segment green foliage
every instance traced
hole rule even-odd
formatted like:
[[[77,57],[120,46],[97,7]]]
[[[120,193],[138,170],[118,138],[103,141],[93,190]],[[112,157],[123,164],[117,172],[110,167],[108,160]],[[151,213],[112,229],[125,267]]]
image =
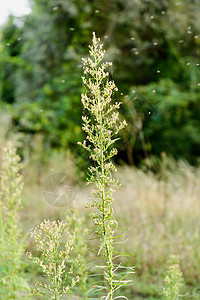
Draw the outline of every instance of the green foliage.
[[[111,1],[108,6],[106,1],[76,0],[72,2],[68,0],[59,0],[43,1],[31,1],[32,13],[20,22],[13,18],[2,29],[2,37],[1,46],[2,54],[0,61],[2,66],[0,78],[0,93],[4,102],[13,103],[9,110],[16,130],[22,131],[28,134],[41,133],[44,137],[44,144],[59,148],[64,146],[71,150],[75,155],[81,157],[84,162],[83,152],[77,152],[76,142],[82,139],[81,124],[81,108],[79,97],[81,90],[80,74],[81,76],[80,59],[86,52],[86,45],[90,35],[93,30],[101,37],[107,49],[107,57],[114,62],[113,70],[115,81],[120,85],[122,93],[131,97],[127,110],[121,109],[130,120],[130,124],[122,138],[123,144],[119,156],[130,163],[137,163],[150,153],[155,155],[162,151],[169,152],[178,157],[179,154],[193,163],[199,154],[199,141],[194,142],[197,137],[194,131],[195,124],[185,125],[187,121],[178,124],[183,134],[177,135],[175,126],[177,122],[176,117],[171,111],[171,120],[166,125],[166,117],[157,117],[155,134],[151,134],[154,123],[154,115],[139,118],[136,108],[136,118],[139,126],[133,125],[135,120],[130,118],[130,112],[135,103],[132,96],[132,90],[136,87],[140,90],[143,101],[148,100],[147,93],[150,87],[157,91],[164,81],[171,91],[171,105],[177,105],[176,97],[183,97],[185,102],[189,94],[192,102],[198,101],[199,65],[200,52],[199,47],[200,43],[199,30],[198,2],[188,0],[181,2],[172,0],[152,1],[141,0]],[[186,113],[192,120],[197,105],[189,104],[184,107]],[[168,93],[161,93],[163,106],[168,106]],[[168,139],[166,143],[160,143],[160,136],[164,136]],[[176,138],[177,147],[172,147]],[[149,101],[144,106],[149,106]],[[154,105],[153,99],[150,105]]]
[[[165,151],[169,154],[173,155],[176,159],[185,158],[193,163],[197,162],[196,159],[200,152],[200,138],[199,134],[200,128],[199,118],[200,110],[200,93],[197,84],[194,91],[192,90],[187,91],[183,88],[178,86],[172,80],[162,79],[156,86],[154,83],[144,86],[134,87],[132,92],[130,94],[130,99],[127,103],[126,110],[128,119],[132,120],[131,127],[133,122],[136,131],[138,135],[143,131],[145,139],[145,146],[143,147],[142,141],[137,145],[138,149],[142,156],[152,153],[159,156],[161,152]],[[131,128],[127,128],[127,134],[125,133],[123,137],[123,142],[125,143]],[[130,116],[132,101],[135,110],[137,114],[135,119],[133,112]]]
[[[15,102],[15,92],[16,86],[15,75],[17,71],[22,66],[22,62],[19,56],[21,52],[21,48],[22,44],[21,37],[22,29],[14,22],[14,18],[10,16],[8,23],[2,28],[3,34],[0,33],[0,53],[1,51],[0,60],[1,69],[0,72],[0,102],[11,103]]]
[[[22,259],[24,247],[24,242],[22,238],[18,223],[18,215],[21,209],[21,201],[20,197],[23,186],[21,171],[22,167],[20,163],[20,159],[18,155],[16,155],[16,150],[10,145],[4,149],[4,155],[2,165],[2,169],[0,185],[0,278],[0,295],[2,299],[21,299],[20,292],[26,291],[27,295],[29,290],[26,280],[21,276],[23,264],[23,259]]]

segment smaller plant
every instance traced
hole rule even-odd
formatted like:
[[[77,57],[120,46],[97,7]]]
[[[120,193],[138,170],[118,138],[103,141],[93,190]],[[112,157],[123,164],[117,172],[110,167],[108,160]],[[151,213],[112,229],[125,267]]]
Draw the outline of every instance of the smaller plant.
[[[32,253],[27,253],[30,260],[41,268],[46,277],[47,281],[46,283],[37,282],[35,285],[36,287],[33,292],[34,294],[41,295],[47,295],[49,299],[53,299],[57,300],[62,298],[66,294],[68,293],[70,289],[74,287],[79,280],[79,277],[73,278],[69,285],[69,275],[73,274],[74,264],[68,267],[67,262],[69,258],[69,254],[73,248],[75,240],[75,234],[72,235],[68,232],[67,223],[62,221],[55,222],[57,221],[44,220],[41,224],[36,226],[36,228],[32,230],[31,236],[34,238],[37,249],[41,252],[41,258],[35,257],[32,256]],[[77,267],[79,263],[79,257],[75,261],[75,266]]]
[[[178,300],[180,297],[180,291],[182,284],[183,280],[182,277],[182,273],[180,269],[180,265],[179,260],[177,256],[171,256],[170,260],[169,261],[169,265],[168,269],[167,274],[164,280],[165,286],[164,286],[162,294],[163,294],[163,299],[168,300]]]
[[[29,289],[27,283],[20,274],[22,273],[23,256],[24,246],[18,221],[19,217],[18,215],[21,209],[21,194],[23,186],[23,179],[21,174],[22,166],[20,163],[20,158],[16,153],[16,149],[10,144],[4,149],[0,185],[0,299],[17,299],[19,296],[19,292],[26,291],[26,294]]]

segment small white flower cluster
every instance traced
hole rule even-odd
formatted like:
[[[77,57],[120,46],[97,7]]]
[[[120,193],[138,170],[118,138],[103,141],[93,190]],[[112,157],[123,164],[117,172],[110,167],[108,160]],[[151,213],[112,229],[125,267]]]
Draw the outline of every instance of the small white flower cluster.
[[[74,287],[79,280],[79,277],[73,278],[70,286],[65,286],[65,282],[69,275],[73,273],[73,265],[71,266],[69,271],[67,273],[66,266],[67,261],[69,258],[69,254],[73,247],[75,240],[75,234],[72,235],[68,232],[67,223],[62,221],[55,222],[57,221],[44,220],[41,224],[36,226],[36,228],[32,230],[31,236],[34,238],[37,249],[41,252],[43,258],[33,257],[31,253],[27,253],[29,259],[39,266],[40,266],[43,272],[48,280],[48,285],[43,284],[40,282],[35,284],[41,289],[36,288],[34,291],[35,294],[51,295],[55,295],[55,291],[57,291],[57,295],[58,297],[62,296],[68,292],[72,287]],[[76,261],[76,266],[80,263],[78,258]],[[62,244],[65,239],[66,241],[62,247]]]
[[[162,292],[164,299],[168,300],[173,299],[179,299],[180,294],[180,290],[183,282],[182,273],[180,267],[179,259],[177,256],[173,255],[172,255],[169,262],[170,264],[168,268],[167,274],[164,281],[165,285]]]
[[[78,144],[82,145],[86,150],[90,152],[90,158],[95,161],[98,167],[96,168],[90,168],[91,175],[90,182],[93,181],[98,183],[100,176],[102,179],[101,168],[102,164],[105,169],[104,176],[104,180],[108,185],[114,183],[114,181],[110,172],[116,170],[112,163],[108,162],[113,156],[117,154],[117,149],[112,150],[112,146],[116,140],[114,137],[118,132],[126,126],[126,121],[120,122],[119,119],[119,114],[116,110],[120,108],[121,102],[111,103],[113,92],[118,90],[114,82],[109,80],[109,73],[105,70],[113,64],[109,62],[103,63],[102,62],[105,52],[106,51],[102,50],[103,46],[93,32],[93,42],[92,46],[89,46],[90,57],[83,60],[84,74],[87,76],[82,78],[87,91],[80,96],[85,110],[89,111],[89,116],[82,116],[83,124],[82,130],[86,132],[86,138],[83,143],[79,142]]]

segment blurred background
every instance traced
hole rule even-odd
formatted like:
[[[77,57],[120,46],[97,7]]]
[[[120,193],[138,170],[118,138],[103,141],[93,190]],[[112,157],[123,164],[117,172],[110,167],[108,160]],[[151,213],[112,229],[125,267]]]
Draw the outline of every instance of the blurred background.
[[[13,3],[2,1],[0,19],[0,139],[1,149],[10,139],[16,145],[24,163],[25,185],[23,200],[24,208],[21,218],[22,226],[25,231],[47,216],[58,218],[62,212],[47,205],[41,198],[41,185],[49,174],[56,171],[71,173],[71,184],[80,188],[75,200],[79,206],[84,206],[89,196],[89,190],[83,186],[85,176],[89,162],[88,154],[76,144],[85,138],[81,128],[82,105],[79,97],[83,90],[81,79],[82,73],[81,58],[88,56],[88,46],[91,42],[93,30],[100,37],[106,51],[106,60],[113,62],[110,76],[115,82],[119,89],[117,100],[122,101],[121,114],[129,124],[120,134],[121,139],[117,142],[118,154],[115,161],[119,168],[118,175],[124,187],[124,191],[117,194],[116,213],[123,226],[129,227],[129,241],[125,247],[128,252],[133,254],[131,263],[136,266],[135,284],[125,292],[130,299],[159,299],[166,262],[171,254],[179,255],[185,282],[185,299],[200,299],[200,253],[198,249],[200,241],[199,212],[200,192],[200,14],[200,0],[125,0],[96,1],[88,0],[31,0],[26,2],[21,1]],[[9,3],[12,14],[8,15],[6,8]],[[27,248],[31,248],[31,243],[27,243]],[[39,210],[38,203],[42,203]]]

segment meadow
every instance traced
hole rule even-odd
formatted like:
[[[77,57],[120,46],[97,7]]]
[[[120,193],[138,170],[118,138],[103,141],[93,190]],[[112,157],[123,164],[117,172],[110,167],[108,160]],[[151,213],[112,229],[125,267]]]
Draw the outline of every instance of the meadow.
[[[118,176],[124,189],[117,192],[114,207],[117,220],[121,227],[128,230],[123,238],[124,243],[120,244],[120,251],[132,255],[123,259],[124,264],[135,266],[135,273],[132,277],[133,281],[130,287],[124,288],[124,294],[130,299],[160,299],[168,261],[171,255],[178,255],[180,259],[180,264],[184,280],[183,293],[183,299],[199,299],[199,262],[200,258],[198,249],[199,241],[199,209],[198,211],[200,170],[191,166],[187,163],[182,161],[178,163],[168,158],[168,168],[166,165],[161,175],[150,170],[139,170],[133,167],[121,166],[118,172]],[[91,222],[85,207],[90,195],[90,188],[85,186],[77,180],[76,171],[72,160],[64,153],[55,153],[49,161],[47,166],[40,172],[39,164],[30,164],[24,169],[25,179],[25,184],[22,196],[23,208],[20,213],[19,227],[23,230],[23,235],[28,234],[25,241],[24,257],[25,267],[24,273],[30,287],[41,277],[41,271],[29,262],[26,258],[25,251],[34,251],[33,241],[30,237],[30,229],[40,223],[44,218],[52,220],[64,219],[71,214],[71,209],[76,208],[86,220],[84,226],[91,231]],[[77,188],[76,196],[71,204],[63,208],[54,207],[45,201],[42,195],[42,185],[38,181],[42,183],[49,174],[63,171],[70,175],[70,184]],[[87,254],[87,264],[89,265],[94,259],[92,252]],[[41,299],[30,295],[27,299]],[[90,243],[89,238],[86,238],[86,243]],[[163,164],[163,160],[156,162]],[[73,299],[72,295],[69,299]]]
[[[65,115],[61,104],[53,99],[56,109],[45,107],[48,96],[40,108],[42,96],[37,98],[37,103],[31,102],[30,109],[25,109],[26,115],[19,121],[19,111],[24,111],[26,103],[20,100],[14,104],[3,105],[0,131],[0,164],[1,168],[0,179],[0,299],[73,299],[103,299],[107,300],[122,299],[160,299],[165,300],[200,299],[200,255],[198,249],[200,240],[199,219],[200,170],[197,146],[199,139],[195,123],[197,119],[195,105],[199,104],[196,88],[186,91],[177,89],[169,79],[160,80],[157,92],[151,84],[145,87],[141,85],[138,91],[131,90],[129,95],[120,94],[111,75],[113,71],[112,62],[106,62],[104,58],[107,54],[93,31],[89,55],[82,57],[83,72],[82,77],[83,89],[74,89],[81,92],[82,112],[79,104],[77,111],[73,108],[72,123],[67,119],[66,125],[67,129],[66,134],[62,125]],[[177,124],[182,125],[184,113],[189,116],[187,126],[180,127],[184,133],[191,132],[187,147],[174,123],[173,114],[174,107]],[[138,99],[147,94],[148,101],[140,105],[145,108],[143,114],[137,111]],[[176,150],[164,152],[179,134],[179,138],[175,144]],[[174,99],[181,100],[183,93],[186,112]],[[52,91],[44,84],[44,94],[53,97]],[[193,92],[193,106],[188,104],[188,96]],[[152,119],[143,132],[142,128],[152,113]],[[145,131],[151,135],[152,145],[144,136]],[[69,115],[71,103],[63,99]],[[158,156],[155,147],[151,153],[151,148],[154,143],[158,146]],[[82,125],[76,120],[77,116],[82,117]],[[166,96],[164,106],[162,102],[162,93]],[[37,119],[38,110],[41,114],[41,121]],[[184,150],[183,156],[179,155],[180,149]],[[195,120],[189,112],[195,112]],[[139,135],[140,145],[136,142]]]

